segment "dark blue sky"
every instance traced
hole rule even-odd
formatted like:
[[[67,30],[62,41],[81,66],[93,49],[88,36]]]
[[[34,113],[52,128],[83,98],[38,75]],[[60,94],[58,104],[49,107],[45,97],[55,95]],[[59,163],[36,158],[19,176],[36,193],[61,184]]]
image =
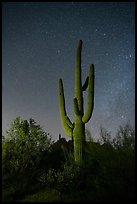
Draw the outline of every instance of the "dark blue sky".
[[[83,39],[82,62],[82,77],[83,82],[88,74],[90,63],[94,64],[95,68],[95,104],[93,114],[91,120],[87,123],[86,128],[89,129],[94,137],[99,136],[100,124],[114,135],[120,125],[122,125],[129,121],[134,128],[135,116],[135,15],[133,2],[55,2],[41,2],[27,2],[23,3],[15,2],[3,3],[2,10],[2,125],[3,131],[7,130],[11,122],[19,115],[23,120],[32,117],[39,124],[43,127],[45,131],[50,133],[53,139],[57,139],[60,132],[64,136],[66,136],[60,124],[60,120],[58,98],[58,79],[63,78],[67,112],[73,122],[74,73],[76,50],[79,40]]]

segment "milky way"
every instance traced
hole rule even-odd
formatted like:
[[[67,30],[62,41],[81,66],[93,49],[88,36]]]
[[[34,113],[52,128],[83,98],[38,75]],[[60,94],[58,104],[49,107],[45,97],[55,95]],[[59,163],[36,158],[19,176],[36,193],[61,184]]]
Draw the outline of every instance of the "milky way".
[[[82,60],[82,78],[83,82],[88,74],[90,63],[94,64],[95,68],[95,104],[92,118],[86,126],[91,132],[94,137],[99,136],[100,126],[102,126],[115,135],[119,126],[129,122],[134,128],[135,116],[135,48],[135,21],[134,2],[128,2],[61,2],[51,3],[27,2],[23,3],[15,2],[3,3],[2,10],[2,122],[3,131],[7,130],[11,121],[12,121],[18,116],[24,119],[34,118],[45,130],[51,134],[53,139],[57,139],[60,132],[66,139],[60,123],[60,119],[58,103],[58,82],[59,78],[63,79],[65,94],[67,112],[73,122],[74,75],[76,50],[79,40],[83,39]],[[86,93],[83,98],[86,102]]]

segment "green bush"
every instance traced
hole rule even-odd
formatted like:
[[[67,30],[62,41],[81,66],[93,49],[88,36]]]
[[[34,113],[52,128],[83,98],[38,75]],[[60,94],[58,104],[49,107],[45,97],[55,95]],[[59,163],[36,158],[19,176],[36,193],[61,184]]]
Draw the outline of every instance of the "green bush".
[[[28,191],[29,193],[29,187],[31,190],[31,185],[36,183],[37,181],[36,179],[39,174],[40,168],[43,164],[43,156],[47,156],[48,159],[51,149],[51,141],[48,137],[47,132],[46,134],[38,124],[37,126],[35,121],[31,119],[30,119],[29,123],[27,120],[21,120],[18,116],[11,124],[11,126],[6,135],[3,137],[2,142],[2,179],[3,191],[6,191],[12,184],[14,187],[14,194],[18,196],[23,194],[27,192]],[[10,193],[13,194],[13,191]],[[46,158],[45,161],[46,163]]]
[[[9,202],[22,200],[22,202],[43,201],[48,202],[53,201],[76,202],[84,201],[97,202],[109,202],[113,201],[118,202],[131,202],[135,201],[135,133],[130,125],[120,126],[117,133],[116,137],[112,140],[109,132],[101,127],[100,138],[96,143],[93,139],[88,140],[86,144],[83,157],[84,161],[81,167],[75,164],[74,160],[72,143],[66,141],[65,139],[61,138],[56,142],[52,142],[47,133],[44,132],[32,119],[28,122],[17,118],[12,124],[6,136],[3,137],[2,142],[2,163],[3,201]]]

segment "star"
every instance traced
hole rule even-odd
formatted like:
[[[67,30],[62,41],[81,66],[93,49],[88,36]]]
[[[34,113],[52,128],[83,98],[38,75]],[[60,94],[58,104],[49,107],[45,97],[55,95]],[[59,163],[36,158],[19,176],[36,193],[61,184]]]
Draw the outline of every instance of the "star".
[[[58,49],[57,52],[59,55],[61,53],[60,49]]]
[[[130,53],[128,57],[128,55],[125,56],[126,59],[132,58],[132,55]]]
[[[73,104],[68,104],[73,102],[66,97],[74,98],[74,87],[76,51],[79,39],[83,40],[82,55],[82,81],[84,82],[89,70],[90,63],[95,64],[95,104],[93,112],[93,122],[91,126],[95,129],[95,137],[98,130],[98,125],[104,122],[104,127],[111,129],[114,135],[117,127],[128,118],[134,126],[134,95],[135,91],[134,86],[134,81],[135,71],[134,66],[135,62],[134,57],[134,10],[130,3],[116,4],[112,1],[111,4],[91,2],[70,2],[65,4],[60,2],[58,5],[54,2],[43,5],[40,1],[37,5],[33,3],[25,3],[22,11],[23,2],[13,8],[10,4],[2,7],[3,11],[3,37],[2,41],[3,45],[3,84],[6,88],[4,93],[3,114],[5,122],[3,124],[10,122],[15,117],[11,113],[4,110],[12,110],[12,113],[18,114],[17,110],[21,108],[20,116],[29,117],[30,114],[35,112],[38,118],[33,117],[37,120],[44,126],[45,130],[50,132],[55,137],[60,131],[64,136],[64,132],[61,127],[59,117],[59,113],[57,90],[58,79],[63,77],[65,97],[69,114],[73,117]],[[83,94],[83,102],[87,103],[87,90]],[[36,93],[39,92],[39,97],[33,96],[36,87]],[[23,101],[21,97],[24,95],[28,101]],[[44,91],[48,87],[48,91]]]

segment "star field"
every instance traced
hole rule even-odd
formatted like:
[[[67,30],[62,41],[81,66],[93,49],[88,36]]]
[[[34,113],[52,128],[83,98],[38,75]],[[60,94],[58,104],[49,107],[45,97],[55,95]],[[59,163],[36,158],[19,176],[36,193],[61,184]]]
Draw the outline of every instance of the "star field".
[[[90,63],[94,64],[95,68],[95,104],[91,120],[86,124],[86,128],[91,131],[91,135],[98,137],[101,125],[111,132],[114,137],[119,126],[129,122],[134,128],[135,118],[135,15],[133,2],[39,2],[8,2],[2,4],[2,124],[3,132],[8,129],[10,123],[17,115],[25,119],[34,118],[44,129],[52,135],[53,139],[57,140],[59,132],[63,136],[67,138],[60,124],[60,120],[58,98],[58,82],[59,78],[63,79],[67,112],[73,122],[74,75],[76,50],[79,40],[83,39],[82,60],[82,79],[83,83],[88,74]],[[86,95],[84,92],[84,100],[86,105]]]

